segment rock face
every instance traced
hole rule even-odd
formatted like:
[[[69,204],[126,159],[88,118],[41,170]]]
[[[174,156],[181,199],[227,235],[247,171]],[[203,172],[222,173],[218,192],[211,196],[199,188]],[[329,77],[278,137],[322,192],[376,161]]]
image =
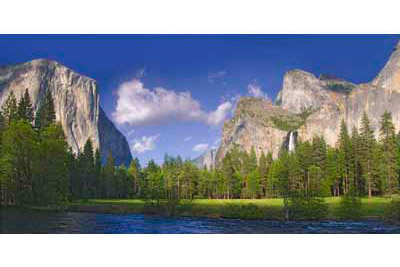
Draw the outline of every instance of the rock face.
[[[210,150],[209,150],[202,155],[194,159],[193,162],[198,168],[205,168],[209,170],[213,168],[214,168],[215,161],[217,149],[212,149]]]
[[[224,124],[222,141],[217,153],[216,162],[220,161],[228,150],[235,144],[248,152],[253,145],[258,156],[262,152],[266,153],[271,152],[276,159],[280,148],[287,146],[290,132],[296,132],[298,140],[310,140],[316,135],[323,136],[329,145],[335,146],[339,135],[341,121],[344,120],[350,132],[353,127],[359,128],[364,110],[369,117],[377,139],[379,135],[379,124],[382,115],[386,110],[392,113],[396,131],[400,131],[400,41],[386,65],[374,80],[369,83],[357,85],[328,75],[322,75],[318,78],[312,74],[301,70],[291,70],[285,74],[282,88],[273,104],[266,100],[247,98],[241,98],[233,118]]]
[[[125,163],[131,160],[131,156],[128,143],[123,135],[119,132],[108,118],[99,105],[99,100],[98,87],[95,80],[79,74],[64,66],[57,62],[43,59],[40,59],[21,64],[8,66],[0,68],[0,106],[5,101],[9,93],[13,91],[18,101],[27,88],[29,92],[32,100],[33,107],[36,112],[43,100],[46,90],[50,90],[54,100],[56,116],[56,120],[61,123],[65,133],[67,141],[72,150],[77,153],[83,148],[88,138],[91,138],[94,148],[99,148],[103,159],[105,159],[111,149],[117,164]]]
[[[288,132],[296,129],[305,122],[302,115],[292,113],[281,107],[274,105],[269,100],[256,98],[243,97],[239,101],[233,118],[224,124],[222,140],[216,156],[216,161],[219,162],[230,149],[236,144],[242,149],[249,151],[254,147],[258,157],[262,152],[266,153],[271,152],[276,158],[283,145],[288,142]]]

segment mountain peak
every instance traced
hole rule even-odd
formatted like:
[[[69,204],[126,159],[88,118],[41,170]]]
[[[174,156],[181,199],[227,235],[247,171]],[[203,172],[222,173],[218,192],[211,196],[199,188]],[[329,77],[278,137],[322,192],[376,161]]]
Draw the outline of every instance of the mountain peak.
[[[399,41],[393,51],[389,59],[383,68],[378,75],[372,82],[373,86],[378,86],[384,88],[389,88],[392,90],[399,90],[400,92],[400,41]]]

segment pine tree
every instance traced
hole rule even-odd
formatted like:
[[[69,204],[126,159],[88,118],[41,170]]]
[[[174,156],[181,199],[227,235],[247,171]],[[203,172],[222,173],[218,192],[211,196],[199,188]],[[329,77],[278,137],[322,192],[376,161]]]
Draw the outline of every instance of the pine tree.
[[[353,194],[360,196],[362,195],[365,187],[362,175],[360,156],[362,154],[360,149],[361,145],[362,144],[360,135],[356,127],[353,127],[352,131],[351,140],[352,149],[351,151],[351,155],[353,171],[353,183],[351,186],[352,190],[354,190]]]
[[[373,130],[370,125],[370,121],[366,113],[364,111],[361,123],[360,132],[360,143],[361,141],[360,150],[360,161],[368,195],[368,197],[372,197],[372,192],[375,187],[375,182],[372,175],[373,165],[373,149],[376,141],[375,140]]]
[[[26,106],[24,94],[22,97],[21,95],[20,101],[18,103],[17,111],[18,117],[17,115],[18,119],[22,119],[24,120],[28,119],[26,117]]]
[[[326,160],[326,156],[327,152],[326,143],[324,138],[319,136],[314,136],[313,140],[312,141],[312,164],[319,167],[322,172],[325,168]]]
[[[259,170],[255,169],[248,175],[248,196],[253,199],[256,198],[258,198],[261,192],[260,183],[260,175]]]
[[[346,124],[345,124],[344,120],[342,120],[340,129],[340,133],[338,143],[338,148],[339,152],[338,159],[338,173],[342,178],[342,190],[345,195],[351,194],[350,189],[351,182],[353,178],[353,169],[352,162],[353,162],[351,150],[351,141]]]
[[[327,151],[326,168],[326,178],[329,182],[328,181],[333,196],[338,196],[339,194],[339,188],[340,180],[338,179],[337,152],[336,150],[330,147],[329,146]]]
[[[250,155],[248,161],[249,159],[248,164],[248,169],[250,172],[254,171],[257,167],[257,159],[256,152],[254,146],[252,146],[250,151]]]
[[[82,189],[82,197],[84,198],[93,197],[96,195],[95,188],[95,179],[96,181],[95,172],[93,146],[91,139],[89,138],[85,144],[82,155],[80,158],[80,162],[79,162],[81,170]]]
[[[257,158],[255,150],[254,146],[253,148],[252,146],[249,155],[245,152],[242,153],[243,161],[242,159],[243,165],[243,171],[240,176],[240,178],[244,178],[244,183],[243,185],[244,189],[242,193],[247,197],[252,197],[253,193],[250,192],[250,179],[253,179],[252,184],[254,190],[254,184],[256,177],[258,180],[258,175],[253,174],[257,168]],[[230,163],[233,169],[236,170],[235,166],[236,165],[231,153],[230,162]],[[234,173],[236,179],[238,179],[239,178],[237,170]],[[253,173],[252,177],[250,177],[252,173]]]
[[[141,175],[140,171],[141,172],[140,164],[138,158],[136,158],[132,160],[128,170],[128,172],[132,180],[133,184],[132,192],[134,196],[139,194],[139,188]]]
[[[104,170],[104,181],[105,197],[108,198],[115,197],[114,179],[115,173],[115,162],[110,149],[109,153]]]
[[[56,119],[55,110],[53,98],[51,92],[47,90],[42,104],[41,104],[36,113],[35,120],[35,127],[39,129],[45,128],[46,127],[55,122]]]
[[[268,184],[268,175],[269,169],[272,163],[272,155],[270,152],[266,157],[264,153],[262,153],[259,160],[259,172],[261,187],[261,192],[262,196],[266,197],[267,196]]]
[[[222,166],[221,171],[223,182],[223,194],[224,198],[231,198],[240,197],[242,188],[241,184],[242,177],[240,173],[236,172],[235,167],[232,161],[231,153],[228,152],[225,156],[222,161]]]
[[[320,167],[315,165],[311,165],[309,168],[308,187],[308,192],[307,197],[309,198],[313,198],[320,197],[324,195],[323,190],[323,185],[322,178],[323,176],[322,171]]]
[[[301,181],[299,181],[299,186],[300,186],[299,190],[304,194],[306,191],[306,187],[308,179],[308,174],[309,168],[312,164],[313,160],[313,151],[312,144],[309,144],[311,143],[307,141],[305,142],[298,142],[298,143],[295,150],[295,154],[297,158],[299,166],[299,173]]]
[[[33,119],[33,111],[32,104],[28,89],[26,89],[24,94],[21,98],[18,104],[18,117],[19,119],[23,119],[29,122],[30,123],[32,123]]]
[[[8,96],[6,100],[2,106],[2,112],[4,117],[5,125],[10,125],[11,123],[12,122],[18,119],[18,110],[17,101],[13,92],[14,91],[11,91]]]
[[[324,196],[328,194],[330,186],[330,182],[327,178],[326,174],[327,154],[327,146],[325,140],[322,136],[316,136],[313,138],[312,147],[312,162],[313,166],[318,167],[318,177],[320,178],[319,183],[320,181],[319,195],[317,196]],[[315,168],[311,170],[315,171],[317,169]],[[310,169],[307,171],[310,172]]]
[[[48,126],[56,121],[55,108],[53,99],[52,94],[48,89],[46,96],[46,106],[47,110],[46,111],[46,120]]]
[[[274,163],[272,169],[272,176],[276,176],[271,179],[276,179],[276,183],[279,194],[283,199],[284,205],[285,219],[290,219],[289,201],[293,196],[293,192],[292,190],[293,186],[291,183],[289,172],[290,166],[289,159],[289,155],[287,151],[283,151],[278,159]]]
[[[96,197],[100,197],[102,194],[101,186],[102,182],[101,176],[102,172],[102,161],[100,152],[98,148],[97,148],[95,152],[94,159],[94,165],[95,181]]]
[[[163,178],[162,174],[161,169],[154,161],[155,160],[150,160],[145,170],[145,174],[148,180],[148,193],[147,197],[153,200],[153,199],[157,200],[157,204],[159,204],[161,197],[162,199],[164,189],[163,186]],[[189,174],[189,170],[187,174],[186,172],[186,168],[181,175],[183,176],[182,180],[183,184],[182,188],[183,194],[182,194],[184,198],[189,198],[189,192],[188,187],[186,182],[187,182]]]
[[[388,194],[394,194],[398,189],[399,184],[398,179],[399,179],[398,172],[399,167],[397,163],[398,157],[398,153],[396,141],[395,127],[392,121],[392,116],[390,112],[385,111],[381,118],[380,135],[380,140],[382,144],[382,156],[384,167],[383,171],[386,178],[386,185],[385,192]]]

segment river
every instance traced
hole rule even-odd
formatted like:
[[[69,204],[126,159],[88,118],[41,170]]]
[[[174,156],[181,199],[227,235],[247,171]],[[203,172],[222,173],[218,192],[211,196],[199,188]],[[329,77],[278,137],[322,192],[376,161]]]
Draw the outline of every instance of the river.
[[[197,234],[218,234],[222,233],[233,234],[289,234],[300,233],[305,234],[328,233],[336,234],[341,233],[400,233],[400,227],[387,224],[381,221],[341,222],[325,221],[327,222],[290,222],[268,221],[253,221],[229,219],[187,218],[180,218],[156,216],[152,216],[137,214],[124,215],[64,212],[58,212],[36,211],[24,209],[8,208],[1,209],[1,217],[0,232],[13,234],[16,233],[38,233],[42,234],[46,233],[97,234]]]

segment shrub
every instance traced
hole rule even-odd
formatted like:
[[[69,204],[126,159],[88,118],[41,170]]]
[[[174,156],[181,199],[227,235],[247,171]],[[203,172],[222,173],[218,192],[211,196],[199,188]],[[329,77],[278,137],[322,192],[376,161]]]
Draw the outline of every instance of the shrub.
[[[149,200],[144,203],[142,212],[146,214],[152,214],[168,216],[178,216],[191,211],[193,207],[192,200],[183,199],[166,199],[168,200],[157,201]]]
[[[389,222],[394,223],[400,223],[400,199],[393,199],[390,204],[385,208],[384,215],[384,219]]]
[[[362,214],[362,208],[361,199],[357,197],[342,197],[340,201],[339,206],[335,211],[336,216],[340,218],[341,219],[357,219],[361,218]]]
[[[222,217],[225,218],[247,219],[263,219],[264,217],[264,213],[262,209],[256,205],[252,204],[241,205],[235,204],[226,204],[222,209]]]
[[[291,215],[291,219],[298,220],[320,220],[326,218],[328,212],[328,208],[323,199],[319,198],[308,198],[310,199],[302,198],[294,198],[290,200],[290,205],[289,207]]]
[[[272,207],[268,206],[262,208],[263,214],[263,218],[267,220],[282,220],[284,219],[284,215],[283,210],[279,207]]]

